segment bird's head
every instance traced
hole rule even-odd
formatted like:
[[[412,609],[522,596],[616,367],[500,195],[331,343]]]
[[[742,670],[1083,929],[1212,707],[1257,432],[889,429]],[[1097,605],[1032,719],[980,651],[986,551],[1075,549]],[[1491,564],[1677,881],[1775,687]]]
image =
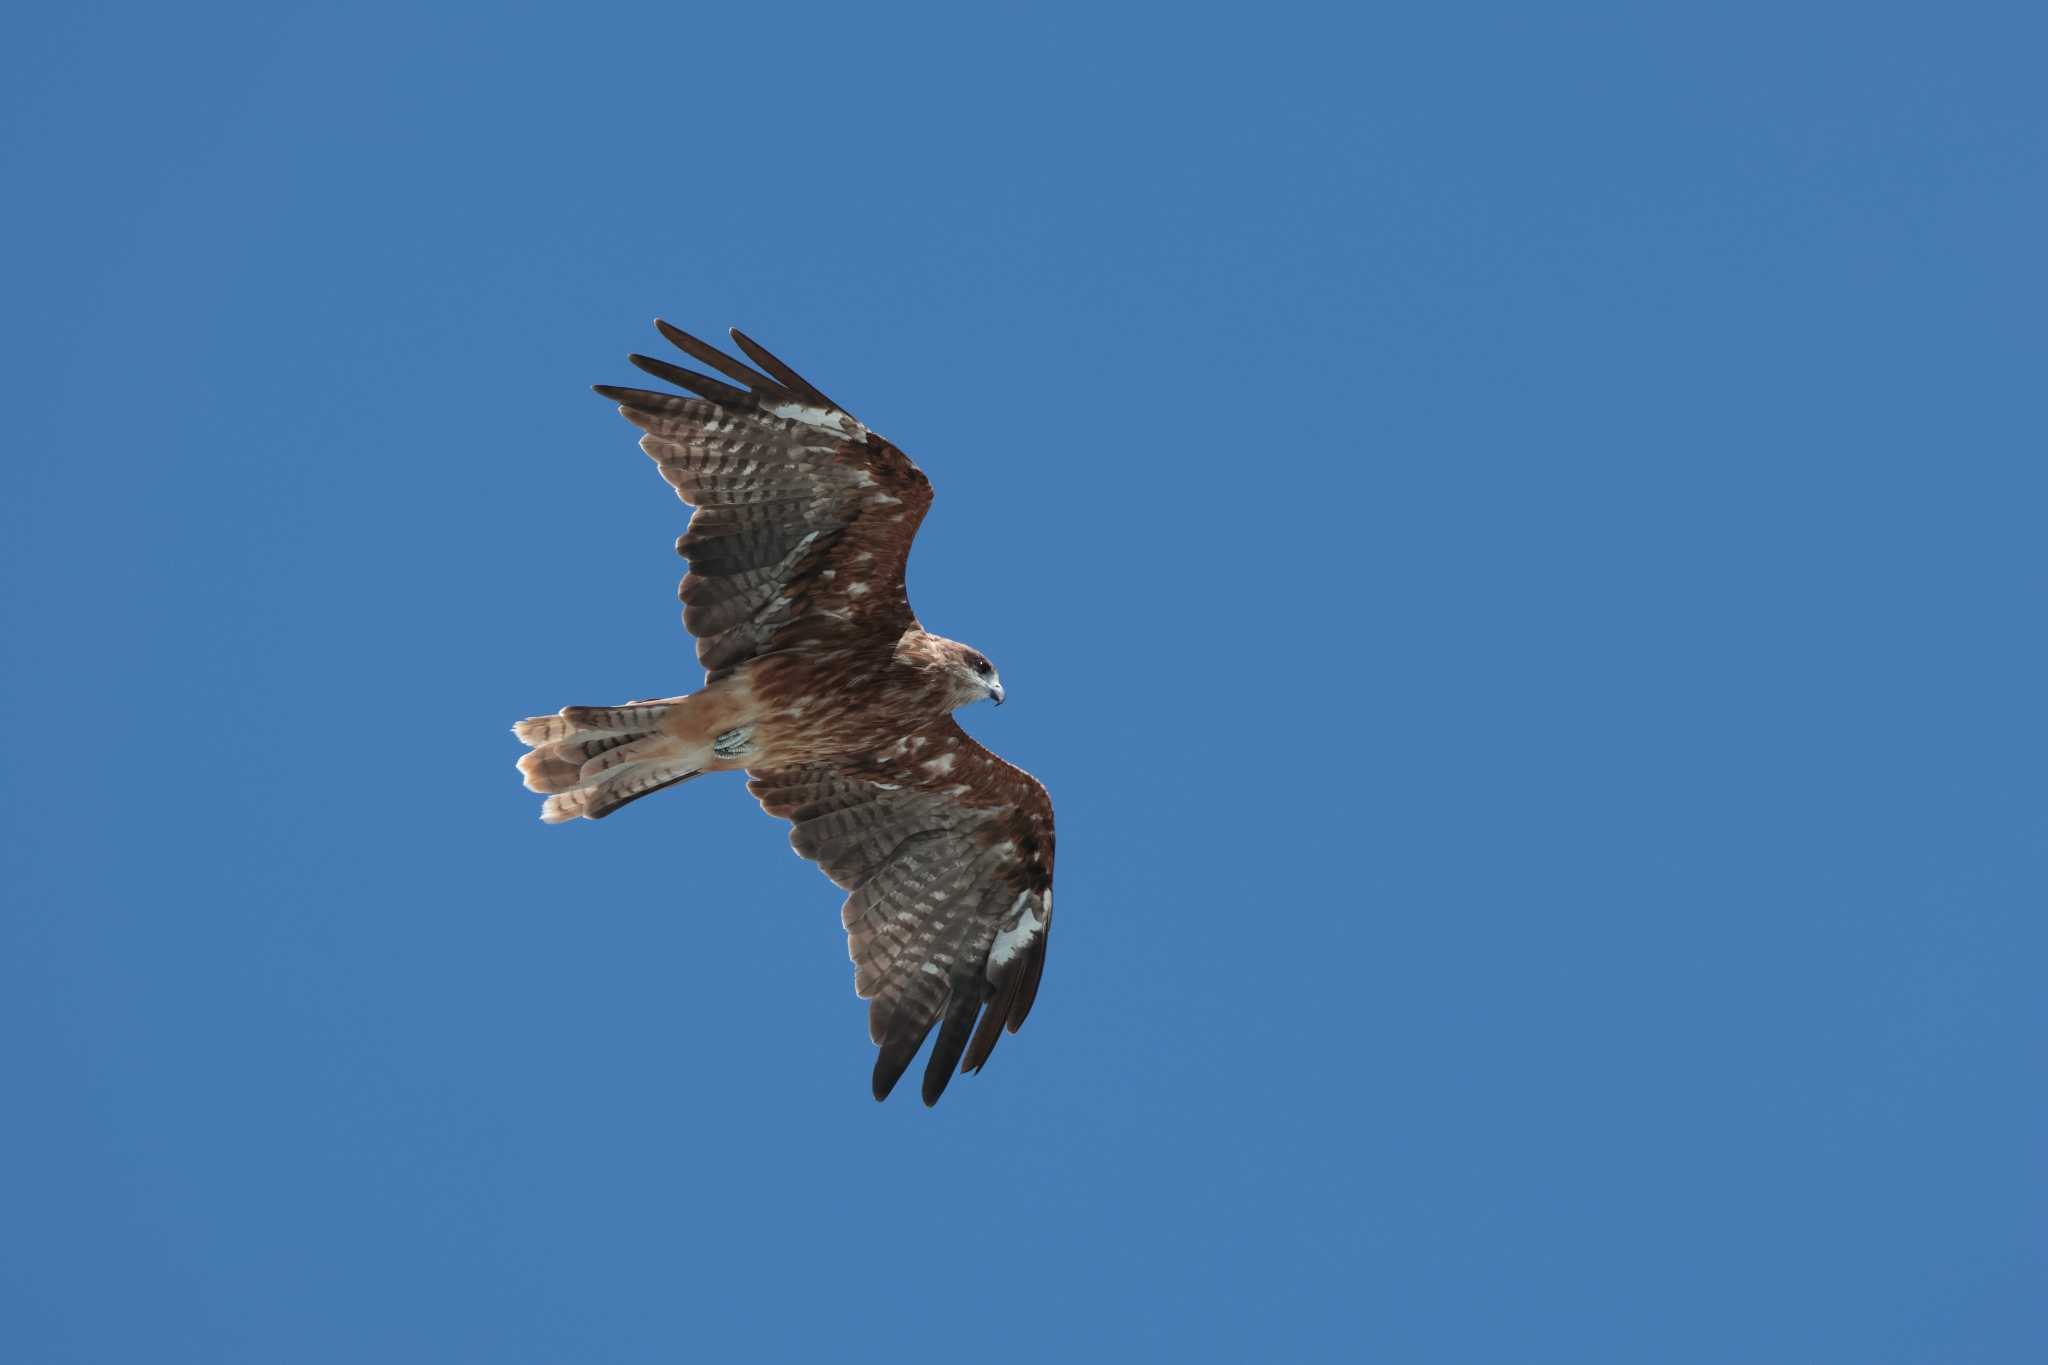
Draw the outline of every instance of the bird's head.
[[[952,706],[956,708],[974,703],[986,698],[999,705],[1003,702],[1005,693],[997,672],[987,657],[969,646],[947,640],[941,642],[941,660],[952,689]]]

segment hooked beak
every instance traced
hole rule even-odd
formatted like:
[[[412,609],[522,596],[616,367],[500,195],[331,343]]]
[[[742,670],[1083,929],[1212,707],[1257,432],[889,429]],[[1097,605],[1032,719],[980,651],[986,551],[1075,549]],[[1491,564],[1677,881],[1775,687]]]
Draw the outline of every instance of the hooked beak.
[[[990,685],[989,694],[994,704],[999,706],[1004,702],[1005,693],[1002,684],[998,681]]]

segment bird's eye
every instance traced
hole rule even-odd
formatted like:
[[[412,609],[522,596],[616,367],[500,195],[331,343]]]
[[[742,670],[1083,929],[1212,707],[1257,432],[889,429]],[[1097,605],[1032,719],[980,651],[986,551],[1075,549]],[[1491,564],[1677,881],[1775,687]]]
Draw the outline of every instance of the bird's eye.
[[[985,675],[991,671],[991,667],[988,661],[984,658],[977,657],[974,661],[972,665],[976,672]]]

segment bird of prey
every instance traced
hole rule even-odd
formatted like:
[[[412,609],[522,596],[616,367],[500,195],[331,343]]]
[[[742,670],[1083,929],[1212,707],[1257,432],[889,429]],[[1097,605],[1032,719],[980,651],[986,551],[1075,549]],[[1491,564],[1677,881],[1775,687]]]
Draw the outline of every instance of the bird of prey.
[[[906,456],[737,329],[730,336],[752,366],[659,320],[665,339],[722,378],[636,354],[634,366],[693,395],[597,385],[644,434],[639,444],[694,513],[676,548],[690,563],[679,592],[706,684],[691,694],[605,707],[571,706],[513,727],[531,750],[518,762],[528,788],[547,795],[542,820],[599,819],[644,796],[707,773],[742,770],[765,811],[792,823],[791,845],[848,893],[842,913],[859,996],[870,999],[869,1034],[880,1050],[871,1084],[877,1101],[886,1097],[937,1025],[921,1094],[934,1105],[954,1071],[980,1070],[1005,1029],[1015,1033],[1033,1006],[1052,917],[1053,812],[1044,787],[973,740],[952,717],[959,706],[1006,696],[995,667],[977,650],[923,630],[907,600],[904,570],[914,535],[933,497],[928,479]]]

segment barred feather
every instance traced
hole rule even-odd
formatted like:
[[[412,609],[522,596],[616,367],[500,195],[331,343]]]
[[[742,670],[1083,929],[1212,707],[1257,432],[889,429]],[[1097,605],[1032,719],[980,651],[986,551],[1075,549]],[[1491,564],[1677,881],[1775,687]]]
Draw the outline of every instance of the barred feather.
[[[1039,783],[978,745],[948,715],[914,732],[891,752],[871,753],[841,761],[751,773],[750,788],[769,814],[792,821],[791,846],[850,892],[841,910],[858,994],[870,999],[870,1036],[880,1049],[873,1081],[878,1099],[888,1094],[938,1020],[945,1019],[923,1082],[925,1103],[936,1103],[952,1070],[980,1070],[1003,1030],[1014,1032],[1028,1014],[1050,922],[1053,834],[1051,805]]]
[[[549,795],[542,808],[543,822],[558,823],[579,817],[598,818],[655,791],[700,774],[701,760],[659,729],[674,703],[664,701],[605,708],[569,706],[556,716],[531,718],[515,725],[514,732],[533,749],[518,761],[527,789]]]
[[[931,497],[929,481],[898,449],[874,435],[773,355],[735,332],[735,341],[761,369],[757,371],[665,323],[656,326],[678,348],[726,377],[725,381],[648,356],[630,357],[637,368],[700,395],[693,397],[611,385],[596,389],[646,432],[641,445],[682,499],[699,509],[677,547],[692,565],[678,593],[689,607],[683,623],[699,639],[699,661],[714,674],[781,646],[789,632],[861,630],[885,638],[916,624],[902,582],[908,551]],[[777,602],[800,604],[791,611],[775,612]]]

